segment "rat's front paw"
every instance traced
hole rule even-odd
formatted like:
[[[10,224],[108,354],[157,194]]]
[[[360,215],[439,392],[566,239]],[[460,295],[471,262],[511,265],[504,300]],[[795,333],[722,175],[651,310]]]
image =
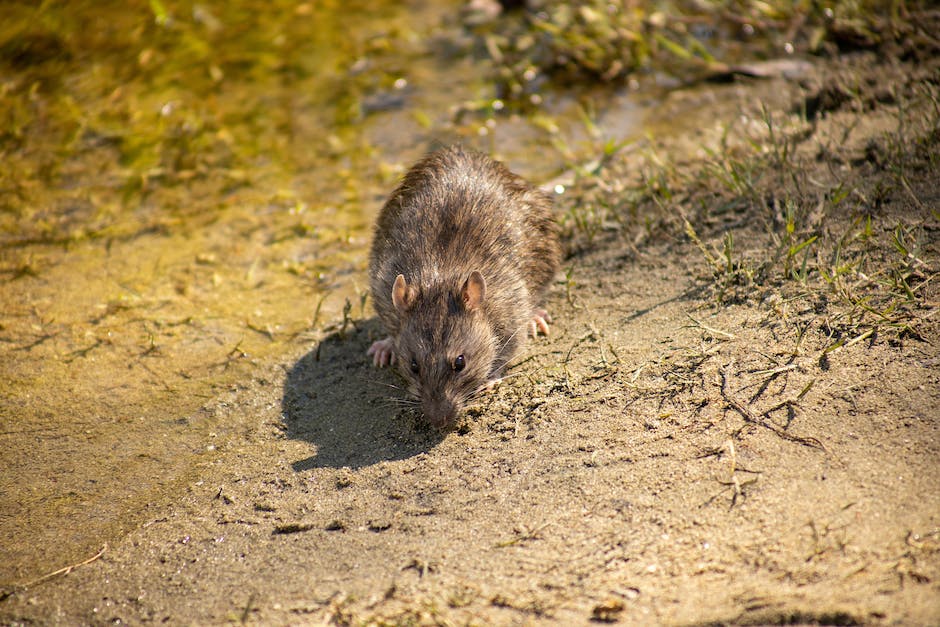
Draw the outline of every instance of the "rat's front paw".
[[[549,336],[549,323],[551,322],[551,318],[545,309],[537,308],[532,312],[532,316],[528,324],[528,333],[535,339],[540,331],[545,336]]]
[[[392,336],[387,338],[374,342],[367,351],[367,355],[372,356],[374,367],[382,367],[390,365],[394,360],[393,348],[394,344]]]

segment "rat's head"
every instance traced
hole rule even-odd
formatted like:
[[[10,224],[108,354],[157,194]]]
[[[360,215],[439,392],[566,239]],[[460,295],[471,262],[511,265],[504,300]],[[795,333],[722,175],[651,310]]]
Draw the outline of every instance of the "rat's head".
[[[483,313],[486,285],[481,273],[473,271],[459,289],[421,292],[413,285],[409,285],[403,275],[398,275],[393,288],[392,301],[401,316],[402,321],[395,349],[395,357],[400,370],[409,383],[409,390],[421,403],[423,413],[432,425],[441,428],[453,423],[466,401],[488,381],[496,354],[495,337]]]

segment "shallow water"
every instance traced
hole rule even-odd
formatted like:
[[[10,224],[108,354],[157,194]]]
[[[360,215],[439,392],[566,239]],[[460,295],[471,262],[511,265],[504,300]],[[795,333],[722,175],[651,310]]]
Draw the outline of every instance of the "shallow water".
[[[537,116],[500,115],[471,41],[454,17],[461,3],[290,2],[194,3],[155,1],[4,5],[0,29],[0,157],[0,303],[0,584],[18,584],[89,555],[133,526],[156,516],[147,511],[172,498],[253,421],[247,410],[243,424],[219,423],[212,410],[228,388],[264,372],[272,363],[288,364],[310,349],[324,328],[367,315],[365,268],[372,218],[405,166],[434,144],[458,141],[489,151],[535,181],[549,180],[574,159],[591,157],[604,142],[582,121],[586,107],[603,119],[605,132],[620,139],[637,132],[640,111],[627,96],[554,96]]]

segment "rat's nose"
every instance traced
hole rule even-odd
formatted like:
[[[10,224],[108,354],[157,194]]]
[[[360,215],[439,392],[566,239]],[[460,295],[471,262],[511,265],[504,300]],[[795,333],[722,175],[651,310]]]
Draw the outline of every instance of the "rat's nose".
[[[426,400],[422,405],[424,414],[432,426],[441,429],[451,425],[455,422],[459,408],[454,401],[444,398],[431,398]]]

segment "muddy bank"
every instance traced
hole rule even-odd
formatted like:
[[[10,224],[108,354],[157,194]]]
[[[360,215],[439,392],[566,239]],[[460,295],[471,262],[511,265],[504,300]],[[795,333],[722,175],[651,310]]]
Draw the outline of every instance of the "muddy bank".
[[[373,216],[394,178],[433,141],[464,140],[497,151],[518,164],[518,152],[547,143],[545,133],[522,117],[498,123],[471,112],[458,119],[450,109],[478,99],[484,81],[467,50],[472,43],[444,6],[410,8],[372,3],[278,3],[253,11],[250,4],[206,3],[194,6],[145,2],[9,6],[0,33],[3,68],[0,199],[0,379],[0,433],[5,451],[0,462],[0,582],[26,582],[121,536],[147,519],[149,507],[167,503],[245,422],[216,420],[205,405],[265,366],[302,353],[326,333],[367,315],[363,272]],[[559,164],[546,157],[528,173],[554,174]]]

